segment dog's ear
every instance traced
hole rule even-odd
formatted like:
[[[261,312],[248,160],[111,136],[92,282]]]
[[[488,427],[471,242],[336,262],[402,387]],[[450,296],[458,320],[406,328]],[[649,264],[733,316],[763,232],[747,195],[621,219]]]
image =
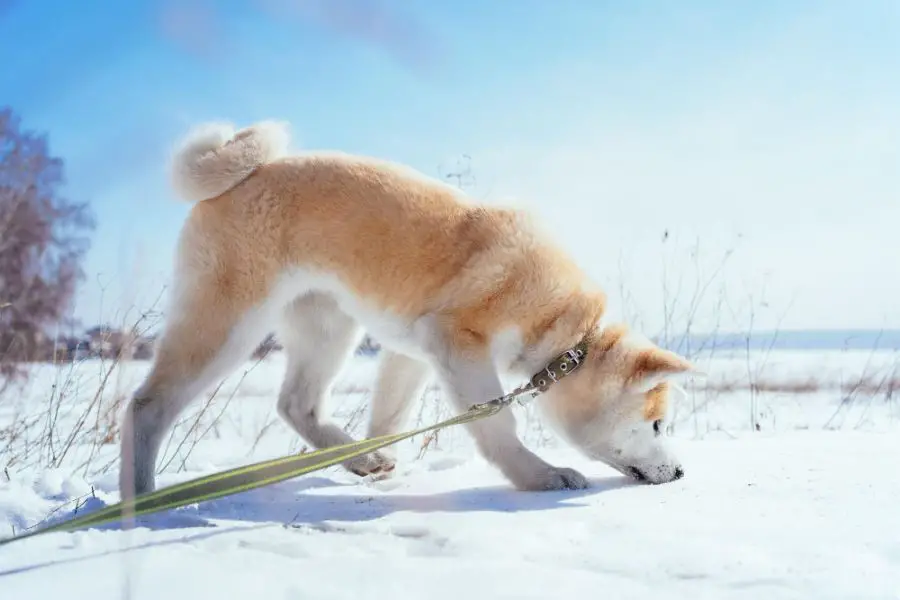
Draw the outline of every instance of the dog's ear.
[[[626,387],[637,392],[647,392],[662,382],[676,380],[686,376],[702,374],[691,362],[676,353],[656,347],[639,351],[628,366],[626,378]]]

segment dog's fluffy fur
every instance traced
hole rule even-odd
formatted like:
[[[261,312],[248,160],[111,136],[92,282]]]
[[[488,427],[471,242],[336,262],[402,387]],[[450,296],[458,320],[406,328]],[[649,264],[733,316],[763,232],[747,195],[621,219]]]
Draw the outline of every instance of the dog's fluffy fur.
[[[172,183],[180,197],[194,204],[180,236],[170,308],[151,371],[126,410],[122,436],[122,494],[149,492],[155,488],[155,465],[161,439],[183,408],[205,389],[243,362],[267,332],[275,330],[286,352],[287,369],[278,400],[278,412],[307,442],[319,448],[349,442],[351,438],[322,414],[322,406],[337,371],[359,343],[363,327],[385,347],[373,399],[368,434],[375,437],[402,429],[412,401],[434,373],[456,410],[502,395],[500,372],[528,377],[584,338],[590,346],[584,365],[539,396],[540,407],[563,435],[586,454],[635,477],[659,483],[679,478],[684,471],[667,447],[660,423],[666,413],[668,379],[691,370],[689,362],[616,325],[603,326],[606,295],[589,284],[583,272],[520,211],[476,206],[459,191],[406,168],[382,160],[332,153],[287,154],[287,125],[266,121],[235,132],[229,125],[211,124],[190,135],[173,158]],[[541,490],[585,487],[586,478],[573,469],[549,465],[517,439],[513,412],[508,410],[468,426],[481,453],[520,490]],[[346,467],[361,476],[393,469],[393,453],[384,451],[347,462]]]

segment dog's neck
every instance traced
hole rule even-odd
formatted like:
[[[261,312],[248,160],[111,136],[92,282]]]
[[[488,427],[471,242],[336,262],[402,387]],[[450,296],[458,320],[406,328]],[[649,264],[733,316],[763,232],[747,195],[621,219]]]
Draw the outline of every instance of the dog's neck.
[[[505,330],[495,337],[492,352],[498,368],[507,373],[516,377],[529,379],[563,353],[575,347],[586,340],[600,336],[603,329],[602,320],[596,320],[585,326],[574,328],[558,328],[549,330],[531,344],[525,344],[522,340],[523,336],[516,329]]]

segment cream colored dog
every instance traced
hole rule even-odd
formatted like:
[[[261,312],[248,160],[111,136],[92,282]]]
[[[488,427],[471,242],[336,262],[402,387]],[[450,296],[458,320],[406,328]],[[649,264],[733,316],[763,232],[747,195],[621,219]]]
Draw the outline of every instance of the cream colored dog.
[[[670,378],[693,370],[686,360],[616,326],[602,325],[606,296],[589,285],[583,272],[520,212],[474,205],[459,191],[403,167],[380,160],[333,153],[287,156],[287,126],[266,121],[236,132],[227,125],[209,125],[191,134],[173,159],[174,190],[194,205],[180,235],[170,309],[150,374],[136,392],[126,412],[122,436],[121,488],[123,496],[155,489],[155,465],[161,440],[183,408],[205,389],[240,365],[268,332],[275,330],[286,351],[287,370],[278,401],[279,414],[311,445],[322,448],[353,440],[322,414],[322,404],[340,367],[359,343],[363,327],[385,347],[371,409],[369,436],[398,432],[430,373],[434,372],[456,410],[503,395],[499,373],[529,377],[561,353],[582,342],[588,351],[579,369],[553,384],[537,402],[566,439],[586,454],[636,478],[660,484],[683,476],[682,467],[669,451],[662,430]],[[576,470],[547,464],[518,440],[512,410],[469,425],[480,452],[520,490],[584,488],[588,481]],[[350,461],[344,466],[360,475],[392,470],[392,453],[381,452]]]

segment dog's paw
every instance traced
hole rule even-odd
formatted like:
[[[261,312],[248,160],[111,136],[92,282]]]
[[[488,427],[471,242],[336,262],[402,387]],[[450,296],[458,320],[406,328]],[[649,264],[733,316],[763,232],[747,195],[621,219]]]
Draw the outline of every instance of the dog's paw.
[[[369,454],[357,457],[343,463],[343,466],[349,471],[361,477],[366,477],[371,475],[375,475],[379,477],[389,477],[395,468],[395,461],[379,452],[375,452]]]
[[[559,467],[550,467],[521,482],[517,485],[521,490],[529,491],[579,490],[587,488],[589,484],[587,478],[579,472],[571,468]]]

